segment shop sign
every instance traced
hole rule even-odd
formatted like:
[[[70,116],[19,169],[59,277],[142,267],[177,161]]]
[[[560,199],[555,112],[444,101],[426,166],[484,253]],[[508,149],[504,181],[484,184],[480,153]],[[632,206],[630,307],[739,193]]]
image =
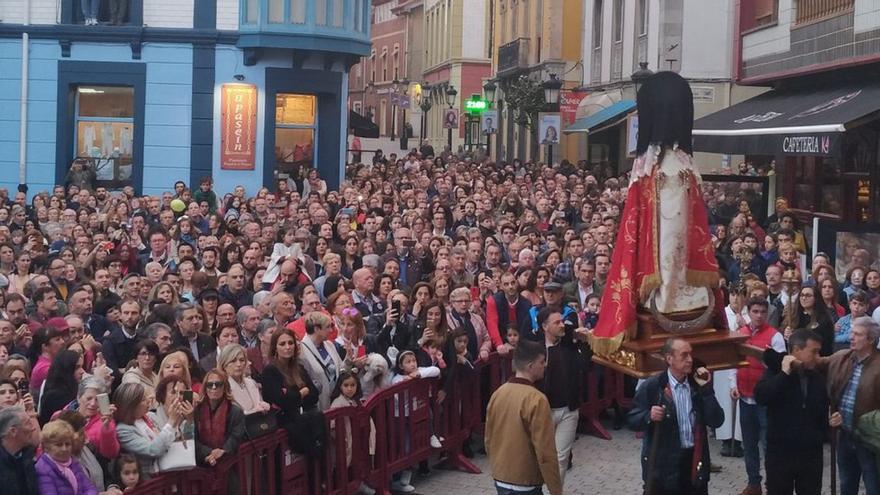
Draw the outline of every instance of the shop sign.
[[[831,140],[829,136],[785,136],[782,141],[782,151],[786,153],[795,154],[803,154],[826,155],[830,153],[831,147]]]
[[[256,153],[257,111],[257,87],[249,84],[224,84],[221,89],[221,152],[220,161],[221,169],[230,170],[254,170]]]
[[[589,93],[588,92],[578,91],[564,90],[560,92],[559,107],[563,125],[566,126],[570,125],[575,122],[577,110],[580,103]]]

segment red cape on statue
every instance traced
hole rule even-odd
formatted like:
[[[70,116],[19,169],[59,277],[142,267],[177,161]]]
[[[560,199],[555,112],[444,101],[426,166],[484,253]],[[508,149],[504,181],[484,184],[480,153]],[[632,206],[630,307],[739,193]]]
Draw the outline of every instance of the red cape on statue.
[[[658,167],[654,167],[652,173],[634,182],[629,188],[612,256],[611,265],[601,303],[598,323],[590,338],[590,344],[594,352],[604,357],[617,351],[625,338],[635,338],[638,307],[646,304],[653,290],[661,285],[659,266],[658,183]],[[716,288],[719,280],[718,265],[708,227],[708,216],[700,192],[699,183],[696,174],[689,174],[687,178],[690,184],[687,195],[689,214],[687,249],[687,284],[694,287]]]

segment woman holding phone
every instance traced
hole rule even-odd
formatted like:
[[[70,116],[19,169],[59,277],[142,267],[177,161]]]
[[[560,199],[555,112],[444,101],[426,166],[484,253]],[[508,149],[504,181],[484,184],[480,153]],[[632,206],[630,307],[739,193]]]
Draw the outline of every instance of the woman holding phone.
[[[86,443],[93,451],[106,459],[112,459],[118,456],[120,452],[120,446],[117,435],[116,421],[112,418],[116,410],[116,406],[110,402],[107,388],[102,380],[94,377],[87,377],[79,384],[76,402],[70,404],[65,410],[76,410],[87,420],[83,430]]]

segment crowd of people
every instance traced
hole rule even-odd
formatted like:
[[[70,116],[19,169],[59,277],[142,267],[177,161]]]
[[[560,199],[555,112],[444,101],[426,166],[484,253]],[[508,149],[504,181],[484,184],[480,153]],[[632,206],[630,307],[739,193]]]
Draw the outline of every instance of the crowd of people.
[[[0,191],[0,485],[20,494],[119,494],[168,469],[187,465],[214,466],[273,424],[286,430],[297,453],[319,455],[326,445],[323,411],[359,405],[386,386],[406,380],[438,378],[441,384],[432,400],[441,403],[459,378],[494,353],[513,357],[519,381],[535,384],[548,404],[546,424],[551,435],[539,472],[516,469],[519,453],[486,443],[512,478],[498,479],[498,489],[519,493],[546,483],[553,493],[561,493],[577,429],[583,371],[590,366],[589,332],[596,325],[629,178],[586,163],[480,162],[423,147],[400,157],[375,153],[371,160],[349,164],[340,191],[329,190],[314,170],[256,191],[215,192],[208,177],[191,189],[182,181],[160,196],[140,196],[130,186],[116,193],[84,181],[57,186],[51,191]],[[766,437],[766,486],[821,475],[821,450],[828,428],[840,426],[839,458],[841,494],[855,494],[862,477],[870,495],[879,493],[875,455],[859,430],[877,411],[880,360],[874,358],[880,312],[880,272],[863,265],[836,274],[828,255],[815,254],[806,273],[804,235],[782,197],[772,218],[755,218],[747,198],[730,198],[704,183],[703,198],[719,198],[709,208],[730,330],[746,332],[753,344],[791,354],[769,367],[754,357],[742,371],[716,373],[711,385],[694,385],[707,399],[696,426],[681,438],[667,433],[654,493],[681,493],[679,451],[709,440],[698,429],[712,426],[727,455],[745,455],[746,494],[761,493],[760,439]],[[654,399],[668,380],[640,387],[629,423],[639,430],[670,415]],[[683,340],[666,347],[671,379],[683,383],[691,362]],[[395,475],[392,490],[412,493],[414,466]],[[181,441],[195,445],[194,461],[179,453]],[[512,438],[503,421],[486,432]],[[544,412],[528,388],[518,397]],[[704,458],[697,477],[708,481],[710,461]],[[809,466],[794,462],[801,449],[811,453]],[[434,433],[430,446],[442,450],[444,437]],[[798,378],[807,396],[786,387]],[[741,425],[729,425],[737,404]],[[812,492],[798,481],[798,494]]]

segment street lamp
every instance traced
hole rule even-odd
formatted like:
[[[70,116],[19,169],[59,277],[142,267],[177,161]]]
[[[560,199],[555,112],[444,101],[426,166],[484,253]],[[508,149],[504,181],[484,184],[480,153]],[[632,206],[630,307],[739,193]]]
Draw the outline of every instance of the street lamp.
[[[446,101],[450,109],[454,107],[456,99],[458,93],[454,86],[450,85],[446,90]],[[452,151],[452,135],[453,137],[452,127],[449,127],[448,132],[448,147],[451,154]]]
[[[635,90],[637,94],[642,84],[650,77],[654,74],[648,67],[648,61],[639,62],[639,69],[631,75],[631,79],[634,84]]]
[[[563,84],[562,82],[555,73],[551,73],[548,80],[544,81],[542,85],[544,92],[545,103],[551,106],[551,111],[558,111],[558,106],[561,88]],[[548,166],[553,166],[553,147],[552,143],[548,143]]]
[[[408,148],[407,142],[409,137],[407,133],[406,118],[406,110],[409,105],[408,98],[408,92],[410,81],[405,77],[400,83],[401,84],[400,105],[402,110],[401,121],[402,121],[400,137],[401,137],[401,150],[407,150]]]
[[[425,131],[427,120],[427,115],[433,105],[431,94],[432,88],[429,83],[426,82],[421,85],[421,91],[422,91],[419,105],[422,111],[422,117],[420,135],[422,140],[426,142]]]
[[[483,86],[484,96],[490,108],[494,102],[496,93],[497,87],[493,80],[489,79]],[[488,156],[491,156],[491,141],[492,135],[489,131],[486,134],[486,151]],[[498,125],[496,122],[496,129]],[[500,119],[500,113],[499,116]]]
[[[391,141],[394,142],[396,138],[396,116],[397,94],[399,82],[396,78],[392,81],[391,90],[391,94],[390,98],[392,106],[392,114],[391,119],[392,123],[391,136]]]

